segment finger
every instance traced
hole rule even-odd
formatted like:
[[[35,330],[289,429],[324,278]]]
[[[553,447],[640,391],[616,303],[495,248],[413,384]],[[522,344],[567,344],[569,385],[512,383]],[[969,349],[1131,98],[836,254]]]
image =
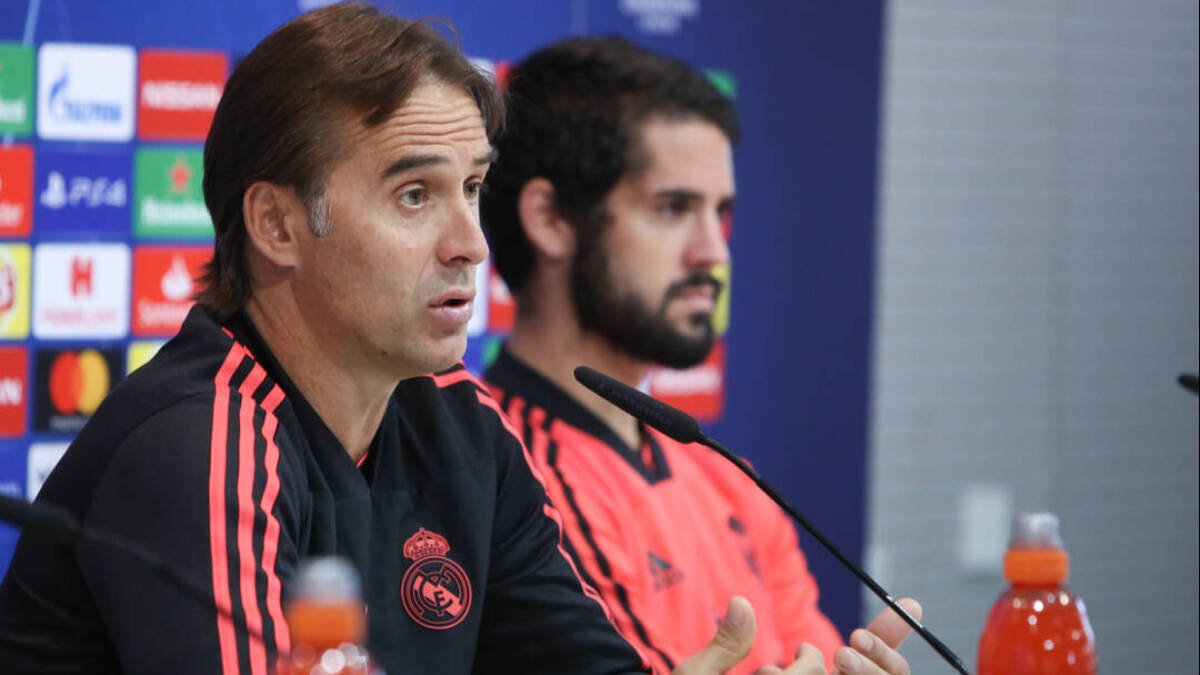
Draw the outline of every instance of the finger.
[[[897,652],[886,644],[883,640],[864,629],[859,629],[850,634],[850,647],[844,647],[836,651],[834,661],[838,672],[857,675],[885,673],[889,675],[909,675],[909,667],[907,661]]]
[[[892,649],[898,648],[911,632],[911,628],[902,618],[889,608],[884,608],[868,625],[866,629],[883,640]],[[913,619],[920,622],[923,612],[921,605],[915,600],[910,598],[903,598],[896,603],[908,612]]]
[[[734,667],[747,656],[753,644],[756,628],[753,609],[747,599],[735,595],[729,603],[725,617],[721,621],[715,636],[705,647],[682,663],[673,671],[675,675],[719,675]]]
[[[802,643],[796,652],[796,660],[788,668],[783,671],[784,675],[827,675],[824,655],[818,648],[808,643]]]

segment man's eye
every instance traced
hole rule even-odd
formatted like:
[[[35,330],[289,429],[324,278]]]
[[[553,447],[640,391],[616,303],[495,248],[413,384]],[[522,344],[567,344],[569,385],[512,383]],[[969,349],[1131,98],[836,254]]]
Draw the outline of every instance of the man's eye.
[[[486,190],[486,185],[482,182],[473,182],[465,185],[464,188],[464,194],[469,200],[473,201],[479,198]]]
[[[673,200],[662,204],[658,207],[658,211],[661,215],[669,217],[678,217],[686,214],[689,209],[689,202],[685,200]]]
[[[418,207],[424,204],[426,194],[424,188],[415,188],[405,191],[400,195],[399,200],[403,205],[411,207]]]

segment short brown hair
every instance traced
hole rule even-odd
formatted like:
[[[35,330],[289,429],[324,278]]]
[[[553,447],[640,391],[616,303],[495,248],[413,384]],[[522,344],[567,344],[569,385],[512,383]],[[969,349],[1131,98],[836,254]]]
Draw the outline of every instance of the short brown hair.
[[[252,183],[263,180],[293,188],[311,212],[316,210],[330,171],[347,153],[345,120],[358,118],[367,128],[378,126],[400,107],[423,78],[430,76],[463,89],[478,104],[489,138],[494,138],[503,120],[503,103],[489,77],[477,70],[443,34],[426,23],[390,16],[369,5],[355,2],[331,5],[299,16],[271,33],[245,57],[230,76],[205,143],[203,192],[215,229],[215,252],[203,275],[196,301],[222,321],[242,307],[252,292],[245,264],[245,226],[242,208],[243,193]]]
[[[497,141],[498,159],[490,169],[486,180],[488,188],[481,201],[481,214],[490,245],[493,264],[512,292],[519,296],[534,272],[535,254],[518,215],[518,199],[525,185],[536,176],[549,180],[554,188],[555,206],[576,231],[581,241],[594,240],[609,220],[605,205],[613,188],[627,172],[639,170],[645,161],[639,130],[645,120],[658,116],[671,120],[699,120],[716,125],[733,144],[740,136],[734,102],[719,91],[705,73],[686,63],[651,52],[621,37],[572,37],[539,49],[508,71],[508,118],[504,134]]]

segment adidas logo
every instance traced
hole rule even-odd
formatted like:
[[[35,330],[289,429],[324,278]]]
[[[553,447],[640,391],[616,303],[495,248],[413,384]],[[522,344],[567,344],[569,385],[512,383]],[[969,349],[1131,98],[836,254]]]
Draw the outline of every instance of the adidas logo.
[[[651,552],[648,552],[648,567],[652,581],[652,586],[655,591],[660,591],[678,583],[683,580],[683,573],[675,568],[667,561]]]
[[[746,528],[742,521],[735,515],[730,515],[727,523],[730,530],[734,533],[738,540],[739,546],[749,568],[756,578],[762,581],[763,576],[746,533]]]

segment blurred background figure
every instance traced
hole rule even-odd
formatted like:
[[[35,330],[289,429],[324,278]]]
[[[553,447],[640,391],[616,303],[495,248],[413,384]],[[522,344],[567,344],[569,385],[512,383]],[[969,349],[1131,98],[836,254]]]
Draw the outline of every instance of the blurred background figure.
[[[842,640],[817,605],[817,589],[789,519],[737,468],[704,446],[680,443],[655,431],[575,382],[574,369],[584,364],[636,388],[656,365],[690,369],[704,362],[715,344],[714,314],[724,288],[717,274],[730,260],[724,233],[736,201],[731,147],[739,135],[733,105],[702,72],[616,38],[569,38],[538,50],[508,70],[509,116],[480,206],[495,265],[518,303],[513,332],[484,378],[519,432],[563,518],[564,541],[581,571],[606,600],[617,627],[664,671],[704,645],[730,597],[742,595],[754,606],[758,631],[752,652],[734,672],[750,673],[765,665],[788,664],[802,643],[814,645],[831,671]]]

